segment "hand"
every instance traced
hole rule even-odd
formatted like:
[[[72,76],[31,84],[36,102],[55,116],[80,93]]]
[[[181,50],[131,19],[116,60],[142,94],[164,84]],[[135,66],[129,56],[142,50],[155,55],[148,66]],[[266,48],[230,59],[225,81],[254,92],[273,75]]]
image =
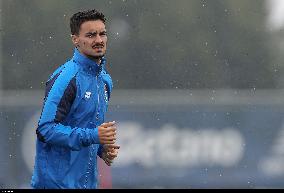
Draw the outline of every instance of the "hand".
[[[116,132],[115,121],[112,122],[104,123],[99,126],[98,128],[98,132],[100,144],[114,144],[116,139]]]
[[[105,144],[107,145],[103,145],[102,156],[102,158],[108,166],[112,166],[111,165],[113,162],[114,158],[116,158],[118,153],[118,149],[121,147],[119,145],[111,144]]]

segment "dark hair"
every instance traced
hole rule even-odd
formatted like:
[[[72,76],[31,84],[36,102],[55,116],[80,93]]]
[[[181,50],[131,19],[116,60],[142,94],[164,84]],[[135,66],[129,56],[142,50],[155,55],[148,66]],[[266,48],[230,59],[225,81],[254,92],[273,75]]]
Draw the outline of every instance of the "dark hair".
[[[76,13],[70,18],[70,24],[71,34],[74,35],[78,35],[80,30],[81,24],[87,21],[97,20],[101,20],[104,24],[106,22],[106,18],[105,18],[104,14],[94,9],[93,10],[89,10]]]

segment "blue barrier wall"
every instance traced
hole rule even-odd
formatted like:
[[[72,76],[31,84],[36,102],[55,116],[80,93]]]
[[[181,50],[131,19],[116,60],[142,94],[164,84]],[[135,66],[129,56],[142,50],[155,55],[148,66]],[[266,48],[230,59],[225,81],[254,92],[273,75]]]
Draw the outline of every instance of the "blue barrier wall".
[[[112,178],[113,188],[284,188],[283,182],[284,178],[284,128],[283,123],[284,105],[269,103],[245,104],[241,102],[212,104],[204,102],[177,104],[156,101],[148,104],[142,104],[139,98],[128,96],[129,103],[116,100],[120,95],[113,96],[114,100],[110,107],[106,117],[106,121],[116,120],[118,129],[118,142],[121,146],[120,152],[112,167]],[[28,102],[21,105],[16,104],[12,105],[2,105],[1,109],[0,124],[1,133],[0,138],[0,185],[9,188],[28,188],[33,165],[35,138],[35,129],[39,116],[41,105],[38,101],[33,107]]]

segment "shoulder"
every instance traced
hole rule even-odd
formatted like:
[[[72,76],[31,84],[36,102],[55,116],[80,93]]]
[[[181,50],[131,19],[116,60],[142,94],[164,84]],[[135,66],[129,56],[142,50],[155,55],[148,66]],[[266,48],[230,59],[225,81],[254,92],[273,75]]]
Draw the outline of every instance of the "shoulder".
[[[49,92],[62,93],[67,89],[71,89],[76,90],[76,76],[78,72],[78,68],[77,64],[71,61],[68,61],[63,65],[58,68],[50,77],[46,83],[46,97]]]
[[[105,84],[107,84],[108,87],[110,87],[110,90],[113,86],[113,84],[112,79],[109,73],[103,68],[101,72],[101,75],[103,80]]]
[[[111,81],[112,80],[110,75],[104,66],[101,71],[101,75],[103,78],[103,79],[107,81]]]
[[[49,78],[47,82],[49,82],[53,80],[54,79],[59,79],[63,81],[67,81],[73,79],[71,78],[75,77],[78,72],[78,65],[71,60],[62,65],[54,71],[52,75]]]
[[[68,62],[64,64],[64,68],[62,69],[60,74],[61,78],[65,80],[65,79],[69,79],[71,80],[78,72],[78,65],[75,63],[71,61]]]

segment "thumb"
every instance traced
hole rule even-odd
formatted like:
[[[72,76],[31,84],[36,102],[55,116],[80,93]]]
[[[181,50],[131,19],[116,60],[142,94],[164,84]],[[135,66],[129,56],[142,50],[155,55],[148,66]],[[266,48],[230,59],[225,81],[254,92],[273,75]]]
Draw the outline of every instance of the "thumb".
[[[105,147],[108,149],[120,149],[120,145],[113,144],[109,144]]]
[[[115,121],[110,122],[104,123],[99,126],[103,127],[109,127],[114,125],[115,123]]]

